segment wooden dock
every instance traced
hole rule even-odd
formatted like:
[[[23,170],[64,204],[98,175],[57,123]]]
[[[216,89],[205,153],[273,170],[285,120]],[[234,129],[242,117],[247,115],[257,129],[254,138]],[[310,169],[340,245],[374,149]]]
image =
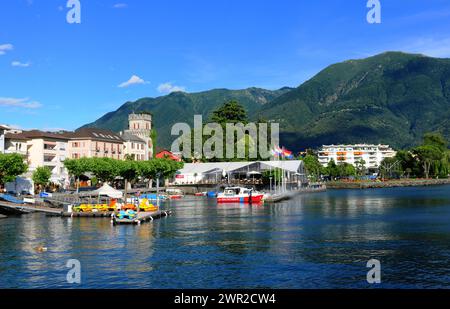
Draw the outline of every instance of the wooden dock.
[[[160,211],[150,212],[140,212],[138,213],[136,218],[132,219],[121,219],[114,217],[113,216],[112,223],[115,225],[125,224],[132,225],[139,225],[144,222],[152,221],[156,219],[160,219],[161,218],[166,217],[172,214],[172,210],[158,210]]]
[[[62,213],[62,209],[58,209],[40,206],[31,205],[27,204],[16,204],[8,202],[2,201],[0,201],[0,213],[2,214],[9,215],[7,214],[16,215],[26,214],[34,212],[38,212],[55,215],[61,215]]]

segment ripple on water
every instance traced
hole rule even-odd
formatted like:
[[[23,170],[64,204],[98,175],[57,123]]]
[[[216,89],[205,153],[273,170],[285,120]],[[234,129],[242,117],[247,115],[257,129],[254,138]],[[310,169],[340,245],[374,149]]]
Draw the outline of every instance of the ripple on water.
[[[450,288],[450,186],[428,188],[406,188],[371,190],[345,190],[300,196],[293,200],[274,205],[251,206],[247,205],[216,205],[206,198],[172,202],[167,206],[174,210],[174,216],[139,226],[111,226],[109,219],[70,219],[52,218],[37,214],[5,219],[0,222],[0,288],[74,288],[66,283],[67,259],[79,259],[82,267],[82,283],[79,288],[366,288],[367,261],[372,258],[380,259],[382,266],[382,288]],[[47,252],[37,252],[36,248],[41,246],[49,248]]]

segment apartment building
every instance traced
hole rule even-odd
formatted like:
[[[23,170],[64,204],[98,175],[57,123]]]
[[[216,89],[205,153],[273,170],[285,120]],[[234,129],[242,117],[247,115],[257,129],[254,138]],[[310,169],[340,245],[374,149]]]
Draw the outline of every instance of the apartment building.
[[[108,130],[89,128],[85,128],[72,132],[65,132],[63,135],[69,139],[68,148],[68,157],[74,159],[85,157],[106,157],[120,160],[124,158],[124,141],[119,134],[113,132]]]
[[[364,160],[366,169],[377,170],[385,158],[391,158],[395,156],[397,152],[387,145],[356,144],[354,145],[323,145],[318,154],[319,161],[323,166],[327,166],[330,161],[334,160],[337,164],[342,163],[346,163],[354,165],[360,160]]]
[[[26,157],[28,152],[27,151],[28,137],[24,134],[22,132],[18,133],[14,133],[8,132],[5,134],[4,149],[4,153],[9,154],[13,153],[17,153],[22,155]]]
[[[67,171],[65,168],[63,163],[66,158],[68,145],[68,139],[60,134],[39,131],[35,130],[36,131],[28,131],[24,133],[28,138],[27,146],[29,170],[31,174],[37,167],[44,166],[48,167],[52,171],[51,182],[66,185],[70,179]]]
[[[147,142],[141,138],[126,131],[124,132],[120,132],[120,136],[124,141],[124,155],[132,157],[134,160],[138,161],[142,161],[147,160],[148,156],[147,146]]]
[[[17,153],[23,155],[25,160],[28,165],[28,171],[26,175],[27,178],[31,178],[33,172],[39,167],[45,166],[49,168],[51,172],[51,182],[59,184],[63,186],[68,183],[69,177],[67,170],[65,168],[63,163],[66,158],[66,154],[68,143],[68,139],[60,134],[40,131],[36,130],[30,131],[16,131],[13,133],[5,133],[5,153]]]

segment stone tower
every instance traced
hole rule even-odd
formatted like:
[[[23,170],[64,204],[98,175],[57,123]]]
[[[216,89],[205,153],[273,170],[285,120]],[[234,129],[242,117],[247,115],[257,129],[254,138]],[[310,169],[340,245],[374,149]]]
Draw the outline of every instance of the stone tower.
[[[133,113],[128,115],[129,125],[129,129],[126,131],[145,140],[148,148],[147,151],[147,160],[153,158],[153,144],[150,136],[152,128],[152,116],[149,114],[137,114]]]

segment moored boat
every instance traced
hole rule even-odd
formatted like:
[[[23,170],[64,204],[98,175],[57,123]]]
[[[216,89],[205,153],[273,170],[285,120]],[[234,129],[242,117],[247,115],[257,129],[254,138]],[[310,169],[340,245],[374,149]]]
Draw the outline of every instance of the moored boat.
[[[183,192],[179,189],[167,189],[166,191],[168,198],[173,200],[174,199],[182,199],[184,196]]]
[[[255,192],[251,189],[240,187],[226,187],[224,192],[217,195],[217,202],[220,203],[261,203],[265,195],[262,193]]]

